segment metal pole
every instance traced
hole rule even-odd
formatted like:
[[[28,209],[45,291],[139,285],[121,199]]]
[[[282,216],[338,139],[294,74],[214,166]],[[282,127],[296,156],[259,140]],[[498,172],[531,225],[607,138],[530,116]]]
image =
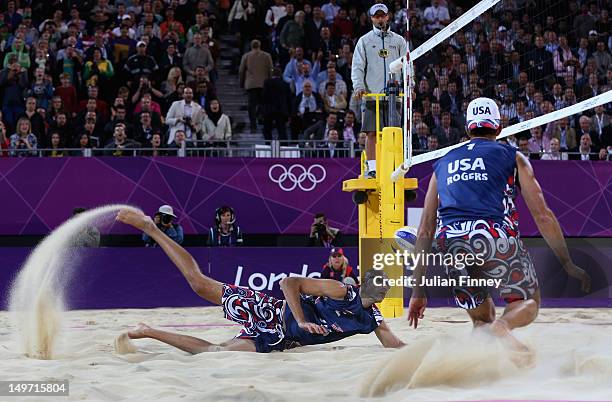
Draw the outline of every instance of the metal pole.
[[[404,116],[404,137],[407,144],[404,144],[405,153],[404,158],[407,169],[411,166],[412,162],[412,92],[414,76],[414,71],[412,59],[410,57],[410,22],[409,0],[406,0],[406,43],[407,53],[405,58],[404,75],[404,109],[407,113],[407,116]]]
[[[409,21],[410,17],[409,4],[409,0],[407,0],[406,5],[406,53],[403,58],[402,67],[404,96],[402,106],[404,114],[403,130],[404,142],[404,160],[396,170],[392,173],[391,178],[393,182],[397,181],[407,173],[412,163],[412,98],[412,81],[414,73],[414,69],[410,55],[410,26]]]
[[[398,127],[399,123],[397,117],[397,107],[396,102],[399,95],[399,85],[397,79],[396,73],[389,72],[389,76],[387,89],[388,107],[388,127]]]

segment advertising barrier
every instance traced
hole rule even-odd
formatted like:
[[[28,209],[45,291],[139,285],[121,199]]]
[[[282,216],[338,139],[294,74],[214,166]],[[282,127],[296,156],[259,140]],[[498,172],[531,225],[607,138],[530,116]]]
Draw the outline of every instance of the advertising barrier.
[[[205,306],[209,304],[194,293],[179,271],[159,248],[102,248],[80,250],[78,261],[72,268],[70,261],[66,261],[64,282],[69,309],[137,308]],[[320,277],[322,267],[329,257],[329,251],[322,248],[190,248],[203,273],[222,282],[248,287],[282,298],[279,283],[286,276]],[[529,241],[528,246],[535,265],[545,306],[592,307],[612,306],[612,246],[607,239],[594,239],[590,240],[572,239],[570,243],[570,251],[575,262],[589,273],[592,279],[592,291],[588,294],[581,293],[579,281],[567,277],[549,248],[541,240]],[[0,286],[1,308],[6,309],[10,284],[31,250],[26,248],[3,248],[0,257]],[[453,301],[448,288],[429,288],[430,306],[453,306]],[[344,248],[345,253],[350,262],[357,262],[357,248]],[[440,270],[431,269],[429,275],[443,274]],[[405,299],[407,304],[410,290],[406,288]]]

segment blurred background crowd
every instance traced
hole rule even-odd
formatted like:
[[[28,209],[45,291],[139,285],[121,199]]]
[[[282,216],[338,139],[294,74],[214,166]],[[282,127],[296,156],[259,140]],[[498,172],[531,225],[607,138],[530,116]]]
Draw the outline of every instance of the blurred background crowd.
[[[360,99],[355,98],[350,77],[356,40],[373,28],[367,11],[374,1],[310,0],[144,0],[26,1],[4,0],[0,16],[0,97],[1,101],[0,138],[1,156],[137,155],[222,156],[249,156],[257,146],[277,140],[295,150],[290,156],[358,157],[365,146],[365,134],[360,129],[361,112]],[[414,108],[412,123],[414,152],[432,150],[465,140],[465,111],[470,100],[479,96],[493,97],[500,105],[504,127],[575,104],[609,90],[612,84],[612,63],[609,13],[610,1],[536,0],[503,0],[476,20],[416,61]],[[606,160],[612,152],[611,103],[518,134],[506,140],[533,158]],[[477,2],[425,0],[411,1],[409,10],[402,1],[387,1],[392,30],[408,39],[412,50],[453,21]],[[406,19],[410,19],[410,34],[406,33]]]

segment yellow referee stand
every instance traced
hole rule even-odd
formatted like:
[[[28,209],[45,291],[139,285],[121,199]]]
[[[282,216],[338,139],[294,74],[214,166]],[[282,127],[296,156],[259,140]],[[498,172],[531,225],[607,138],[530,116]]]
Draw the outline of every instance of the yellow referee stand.
[[[359,178],[343,181],[343,191],[354,192],[353,197],[354,202],[358,204],[359,222],[359,263],[361,280],[366,272],[373,268],[374,257],[376,253],[394,253],[397,248],[394,241],[394,235],[397,229],[405,226],[405,202],[414,200],[418,183],[416,178],[404,178],[392,183],[391,175],[404,161],[404,137],[402,127],[388,127],[380,128],[380,100],[387,94],[367,94],[363,96],[376,98],[376,159],[377,173],[375,179],[365,177],[364,172],[365,151],[362,155],[361,172]],[[403,286],[393,286],[379,307],[384,317],[391,318],[403,315]],[[390,278],[398,279],[404,275],[404,267],[400,265],[385,265],[384,269]],[[395,99],[391,96],[390,105],[395,105]]]

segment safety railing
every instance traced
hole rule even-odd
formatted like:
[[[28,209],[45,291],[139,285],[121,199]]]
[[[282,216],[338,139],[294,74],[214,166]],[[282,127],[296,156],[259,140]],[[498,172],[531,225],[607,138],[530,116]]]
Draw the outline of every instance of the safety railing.
[[[297,141],[283,140],[266,141],[256,142],[250,141],[219,141],[207,142],[199,141],[187,142],[181,147],[144,147],[128,143],[124,146],[115,146],[107,148],[56,148],[18,149],[0,150],[0,156],[17,157],[90,157],[113,156],[155,156],[162,157],[166,156],[181,157],[247,157],[270,158],[353,158],[361,154],[362,148],[354,142],[339,142],[332,145],[328,141],[318,140],[301,140]]]
[[[110,156],[203,157],[246,157],[269,158],[351,158],[360,157],[364,150],[362,146],[354,142],[341,142],[332,148],[327,141],[306,141],[274,140],[267,142],[255,143],[247,141],[236,141],[194,142],[184,147],[178,148],[161,147],[157,148],[135,147],[113,148],[65,148],[49,149],[51,148],[0,150],[0,157],[93,157]],[[561,152],[557,153],[543,152],[532,152],[528,154],[530,159],[555,160],[575,160],[586,159],[578,152]],[[599,153],[590,153],[588,160],[599,160]],[[414,155],[425,154],[428,150],[414,150]],[[612,161],[612,154],[608,152],[606,160]]]

